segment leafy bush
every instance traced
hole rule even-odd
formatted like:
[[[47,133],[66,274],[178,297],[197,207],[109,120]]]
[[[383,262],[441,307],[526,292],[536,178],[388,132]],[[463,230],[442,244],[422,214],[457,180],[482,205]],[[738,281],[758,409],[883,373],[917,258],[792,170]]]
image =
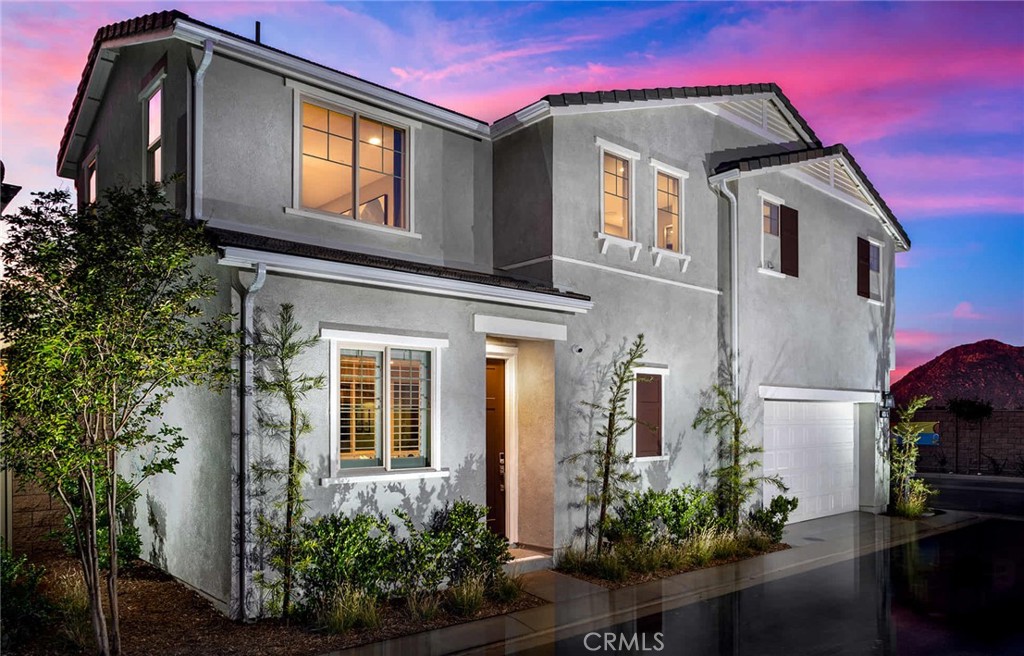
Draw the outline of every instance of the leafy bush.
[[[353,628],[376,628],[380,626],[380,616],[377,598],[363,590],[348,584],[342,584],[318,611],[317,616],[319,624],[327,630],[334,633],[343,633]]]
[[[647,544],[663,539],[681,541],[706,528],[713,528],[719,524],[713,493],[689,486],[664,492],[649,490],[629,493],[616,508],[616,516],[612,521],[609,536],[614,541],[632,541],[638,544]]]
[[[751,528],[767,536],[774,545],[781,542],[785,526],[788,520],[790,513],[798,507],[798,498],[779,495],[773,498],[768,508],[758,507],[749,512],[747,520]]]
[[[314,615],[329,611],[338,612],[337,605],[342,602],[344,612],[347,599],[337,600],[336,591],[343,588],[358,590],[376,598],[389,593],[397,577],[395,565],[394,530],[387,518],[377,515],[357,515],[351,518],[336,514],[323,516],[303,525],[299,547],[296,571],[299,588],[304,592],[303,607]]]
[[[117,552],[119,569],[130,569],[141,554],[141,535],[135,521],[135,505],[140,493],[125,479],[118,475],[117,480],[117,520],[120,530],[117,539]],[[106,480],[100,480],[96,482],[97,494],[97,539],[99,568],[109,569],[110,561],[108,543],[110,526],[107,509]],[[64,529],[60,536],[62,545],[68,554],[77,555],[77,550],[72,516],[68,515],[64,517]],[[72,495],[72,501],[76,514],[81,514],[80,501]]]
[[[426,533],[431,534],[431,541],[441,547],[441,553],[446,556],[446,569],[451,585],[457,585],[470,578],[482,577],[485,584],[491,585],[502,571],[502,566],[511,559],[507,540],[491,531],[486,525],[487,507],[460,500],[434,511],[427,525]]]
[[[15,557],[4,542],[0,541],[0,601],[2,608],[0,615],[0,647],[4,652],[28,635],[32,634],[49,616],[50,607],[39,593],[39,584],[45,572],[44,568],[28,563],[25,556]]]

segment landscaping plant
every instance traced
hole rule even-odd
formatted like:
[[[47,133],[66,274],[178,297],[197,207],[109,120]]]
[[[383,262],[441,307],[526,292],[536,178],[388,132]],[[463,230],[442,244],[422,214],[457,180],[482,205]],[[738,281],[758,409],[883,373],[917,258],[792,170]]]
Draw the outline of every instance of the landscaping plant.
[[[0,249],[6,272],[0,281],[0,333],[4,338],[5,379],[0,394],[0,423],[5,438],[0,446],[2,465],[26,478],[33,478],[52,496],[60,499],[68,513],[87,594],[97,654],[121,653],[118,593],[117,521],[111,522],[106,540],[110,563],[105,575],[107,607],[101,602],[100,538],[101,486],[105,484],[107,517],[118,516],[117,473],[123,474],[134,489],[147,477],[172,470],[186,435],[163,419],[165,404],[179,388],[196,384],[219,385],[228,381],[234,344],[228,315],[208,317],[202,304],[217,292],[214,277],[200,273],[196,263],[215,254],[202,225],[185,220],[169,208],[161,184],[151,184],[140,188],[107,190],[102,203],[75,212],[66,191],[36,194],[31,203],[5,218],[8,234]]]
[[[603,423],[587,448],[566,458],[567,463],[586,463],[588,472],[576,480],[588,490],[584,502],[588,507],[596,506],[598,510],[595,549],[596,555],[600,556],[605,548],[605,534],[609,526],[609,511],[614,504],[625,496],[631,484],[639,480],[639,475],[631,469],[632,453],[618,450],[620,439],[628,434],[637,422],[629,410],[630,391],[636,377],[634,370],[646,352],[644,337],[641,333],[633,342],[624,357],[613,364],[607,400],[604,404],[584,403],[602,416]],[[594,528],[588,526],[584,529],[588,538]]]
[[[900,421],[891,429],[892,437],[889,451],[891,511],[896,515],[911,518],[919,517],[925,512],[928,498],[935,493],[924,481],[916,477],[916,471],[918,456],[918,441],[923,427],[913,422],[914,415],[932,399],[926,396],[919,396],[911,400],[907,406],[899,411]]]
[[[21,640],[34,634],[49,618],[52,610],[50,606],[40,593],[39,586],[46,569],[40,566],[29,564],[25,555],[15,557],[4,541],[0,539],[0,603],[2,607],[0,614],[0,651],[6,653],[18,645]]]
[[[253,465],[253,479],[261,487],[277,484],[283,487],[283,493],[272,508],[277,513],[264,510],[256,515],[257,537],[269,552],[269,563],[278,575],[272,581],[261,575],[256,576],[257,583],[271,590],[273,602],[287,618],[292,612],[296,554],[299,540],[297,531],[306,504],[302,492],[302,480],[308,465],[298,453],[299,439],[313,430],[308,415],[302,410],[301,403],[309,392],[324,387],[325,376],[305,374],[296,361],[303,353],[321,342],[316,335],[301,336],[302,328],[295,320],[292,304],[282,304],[275,320],[269,326],[258,320],[253,345],[256,366],[255,389],[262,397],[258,419],[261,429],[275,438],[283,440],[287,447],[287,457],[284,463],[277,463],[271,456]],[[284,404],[285,414],[281,417],[268,406],[275,402]]]
[[[797,508],[799,502],[797,497],[787,497],[780,495],[774,497],[767,508],[759,506],[749,512],[747,520],[750,527],[755,531],[760,533],[769,538],[772,544],[781,543],[785,526],[791,512]]]
[[[116,547],[118,560],[122,568],[129,569],[141,555],[141,535],[135,523],[135,503],[140,493],[123,477],[117,476],[117,505],[116,514],[117,528]],[[98,559],[100,570],[109,569],[109,516],[107,508],[106,481],[102,479],[97,484],[98,505],[97,528]],[[61,541],[67,553],[74,555],[76,551],[76,546],[71,516],[67,514],[64,519],[64,530],[61,534]],[[72,502],[76,504],[76,508],[80,513],[82,509],[77,507],[77,498],[72,497]]]
[[[780,476],[754,475],[762,463],[754,457],[764,451],[762,447],[749,444],[745,439],[748,429],[741,413],[741,403],[728,388],[716,384],[707,394],[707,402],[699,409],[693,424],[693,429],[702,428],[718,436],[718,453],[720,465],[711,473],[716,481],[716,496],[719,514],[724,526],[733,531],[739,528],[742,509],[753,494],[765,483],[772,484],[783,492],[788,491]]]

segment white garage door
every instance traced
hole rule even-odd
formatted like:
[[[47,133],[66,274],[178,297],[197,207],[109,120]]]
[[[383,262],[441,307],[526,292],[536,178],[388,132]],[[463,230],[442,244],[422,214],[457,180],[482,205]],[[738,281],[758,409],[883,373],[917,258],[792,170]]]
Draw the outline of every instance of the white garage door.
[[[790,517],[790,523],[856,510],[858,506],[854,405],[850,403],[765,401],[764,418],[764,467],[766,475],[779,474],[790,489],[787,495],[799,497],[799,506]],[[779,493],[773,485],[764,491],[767,500]]]

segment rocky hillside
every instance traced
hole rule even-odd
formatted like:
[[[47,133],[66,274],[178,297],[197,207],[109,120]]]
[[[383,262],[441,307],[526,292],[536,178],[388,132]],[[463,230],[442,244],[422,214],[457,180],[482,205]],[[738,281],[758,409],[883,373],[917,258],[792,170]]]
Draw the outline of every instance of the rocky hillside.
[[[932,406],[943,406],[950,399],[957,398],[978,399],[991,403],[994,409],[1024,409],[1024,347],[1013,346],[994,340],[985,340],[963,345],[950,349],[926,363],[918,366],[892,385],[892,391],[898,405],[903,405],[910,399],[919,395],[933,396]]]

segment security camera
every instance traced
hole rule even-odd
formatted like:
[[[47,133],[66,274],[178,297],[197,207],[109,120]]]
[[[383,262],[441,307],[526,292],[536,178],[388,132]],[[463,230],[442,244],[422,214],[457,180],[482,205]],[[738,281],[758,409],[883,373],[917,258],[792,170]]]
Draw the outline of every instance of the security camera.
[[[571,345],[571,349],[574,354],[581,354],[584,352],[584,348],[577,344]]]

